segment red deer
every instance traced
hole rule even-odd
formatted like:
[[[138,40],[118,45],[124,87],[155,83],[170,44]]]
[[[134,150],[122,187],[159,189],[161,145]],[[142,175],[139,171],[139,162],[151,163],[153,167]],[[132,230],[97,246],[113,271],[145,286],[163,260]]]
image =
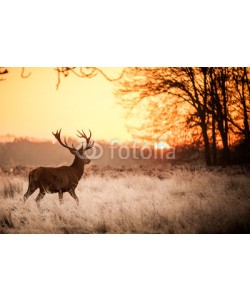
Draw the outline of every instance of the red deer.
[[[75,157],[73,163],[69,166],[63,166],[55,168],[51,167],[40,167],[33,170],[29,173],[29,184],[28,189],[24,197],[24,201],[39,188],[40,190],[39,194],[35,199],[38,205],[40,200],[44,197],[46,193],[58,193],[60,202],[62,202],[64,192],[68,192],[75,200],[77,204],[79,204],[79,200],[75,192],[78,183],[84,172],[84,165],[90,163],[90,159],[88,159],[85,152],[89,149],[93,147],[94,143],[90,141],[92,133],[89,129],[90,134],[88,138],[84,132],[78,131],[79,135],[76,135],[80,138],[84,138],[86,141],[86,145],[84,148],[83,142],[80,149],[76,149],[72,142],[72,147],[69,147],[65,138],[63,143],[60,136],[62,130],[52,133],[61,145],[69,150]]]

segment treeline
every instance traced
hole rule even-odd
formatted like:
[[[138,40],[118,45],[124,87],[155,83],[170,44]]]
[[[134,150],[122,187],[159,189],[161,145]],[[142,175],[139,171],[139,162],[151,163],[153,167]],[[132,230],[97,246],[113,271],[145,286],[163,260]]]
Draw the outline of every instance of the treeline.
[[[142,138],[159,140],[166,139],[168,143],[179,144],[188,144],[193,147],[203,148],[207,165],[238,163],[250,163],[250,68],[244,67],[178,67],[176,68],[127,68],[123,78],[117,83],[116,94],[121,100],[121,104],[132,114],[135,110],[137,119],[140,113],[143,117],[143,121],[139,127],[131,126],[134,135]]]

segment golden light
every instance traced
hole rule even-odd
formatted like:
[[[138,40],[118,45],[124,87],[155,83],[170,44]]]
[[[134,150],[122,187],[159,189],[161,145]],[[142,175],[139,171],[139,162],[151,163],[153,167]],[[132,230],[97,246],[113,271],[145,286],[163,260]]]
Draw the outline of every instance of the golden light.
[[[132,139],[126,128],[123,116],[124,112],[113,92],[114,84],[105,79],[104,76],[99,75],[92,78],[80,78],[76,76],[70,76],[67,78],[62,78],[59,89],[56,89],[57,79],[57,75],[53,68],[40,67],[36,68],[26,68],[24,75],[21,68],[8,68],[9,73],[5,81],[1,81],[0,88],[0,102],[1,106],[0,115],[0,121],[1,135],[5,135],[9,134],[18,137],[28,137],[53,140],[52,131],[62,127],[63,136],[69,136],[76,137],[76,129],[82,129],[87,130],[91,128],[95,140],[103,139],[107,141],[117,139],[121,141],[127,141]],[[102,68],[103,72],[112,78],[117,77],[121,72],[122,68]],[[26,76],[30,73],[32,74],[27,78],[23,79],[20,75]]]

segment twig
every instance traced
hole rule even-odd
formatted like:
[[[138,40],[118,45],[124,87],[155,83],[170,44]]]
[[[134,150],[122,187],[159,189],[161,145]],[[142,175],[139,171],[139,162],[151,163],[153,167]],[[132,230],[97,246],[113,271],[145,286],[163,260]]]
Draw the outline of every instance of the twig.
[[[21,76],[22,78],[26,78],[30,77],[31,73],[31,72],[26,75],[24,75],[25,69],[26,68],[22,67]]]
[[[85,67],[85,69],[90,70],[90,72],[86,72],[82,69],[84,69],[84,67],[79,67],[79,72],[76,71],[76,67],[59,67],[55,69],[57,72],[58,77],[56,87],[57,91],[61,82],[61,72],[66,78],[69,74],[69,72],[71,72],[78,77],[83,78],[91,78],[97,75],[98,73],[98,72],[107,80],[111,82],[120,80],[123,76],[125,72],[125,68],[122,72],[117,78],[111,78],[106,75],[100,68],[92,67]]]

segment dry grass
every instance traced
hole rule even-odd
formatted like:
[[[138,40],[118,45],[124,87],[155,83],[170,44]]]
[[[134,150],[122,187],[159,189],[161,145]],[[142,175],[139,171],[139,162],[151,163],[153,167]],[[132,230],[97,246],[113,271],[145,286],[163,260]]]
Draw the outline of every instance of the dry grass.
[[[22,198],[27,188],[27,179],[22,177],[7,175],[1,175],[0,190],[0,233],[7,233],[250,233],[250,177],[249,173],[242,174],[238,172],[230,174],[223,172],[202,169],[193,171],[183,169],[170,172],[168,176],[160,177],[158,173],[149,175],[124,172],[117,172],[110,176],[106,177],[101,174],[87,176],[81,180],[76,191],[80,200],[80,206],[76,205],[75,201],[67,194],[64,195],[64,203],[60,205],[57,194],[47,195],[42,201],[39,209],[34,200],[38,192],[34,194],[23,204]]]

